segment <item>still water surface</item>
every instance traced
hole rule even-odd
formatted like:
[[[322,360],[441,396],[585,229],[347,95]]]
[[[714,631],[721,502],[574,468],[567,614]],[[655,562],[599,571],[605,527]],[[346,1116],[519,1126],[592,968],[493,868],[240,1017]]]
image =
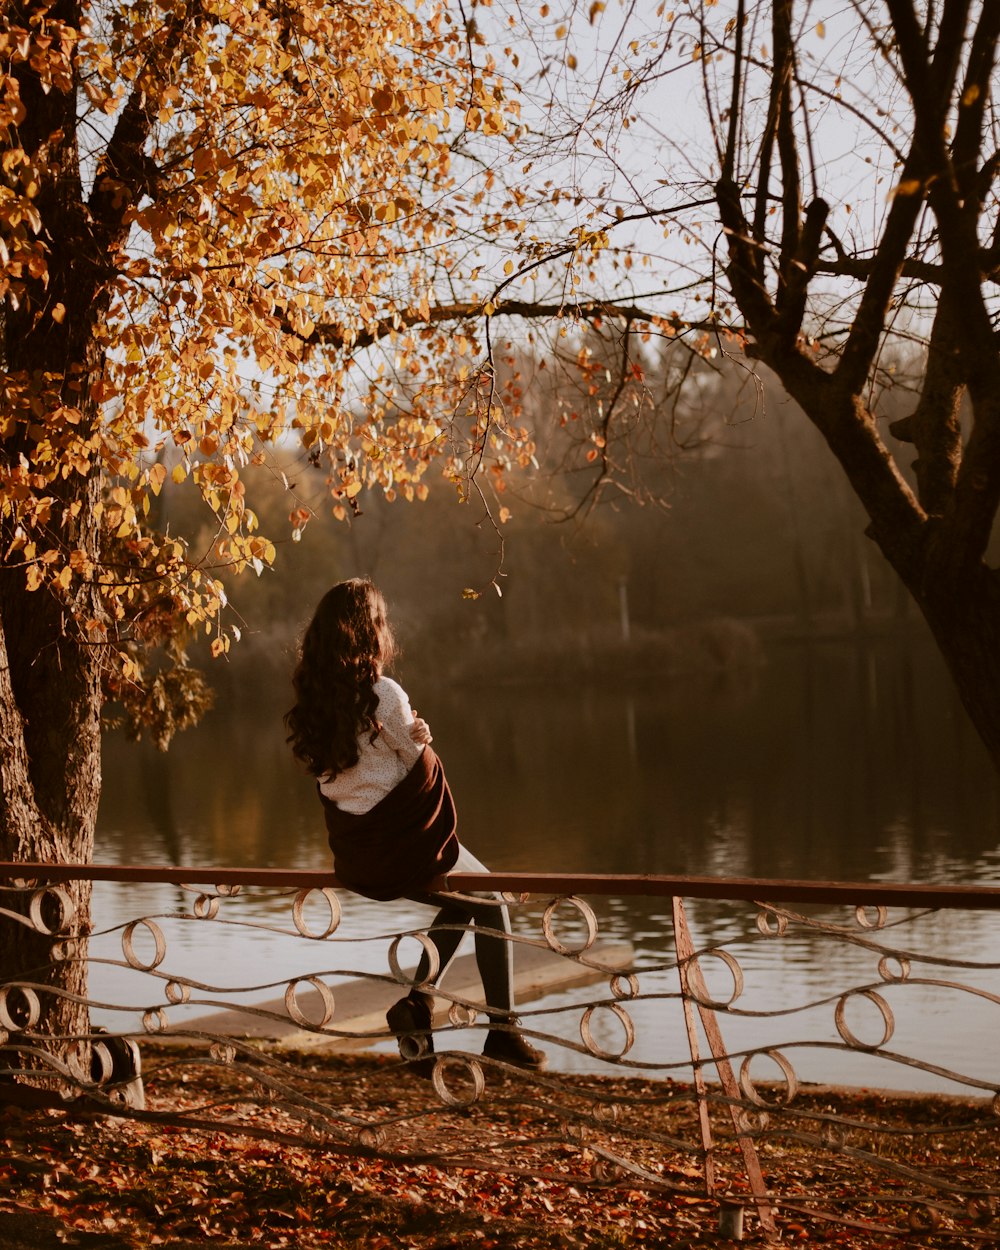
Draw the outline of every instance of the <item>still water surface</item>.
[[[443,687],[418,671],[400,673],[415,705],[429,721],[455,793],[463,841],[494,869],[1000,884],[1000,789],[932,651],[913,644],[774,646],[759,673],[736,680],[669,685],[486,689]],[[313,787],[289,757],[279,719],[288,702],[283,686],[246,680],[232,684],[201,728],[178,739],[168,754],[109,738],[96,859],[104,862],[326,869],[331,863]],[[372,936],[426,923],[428,913],[409,904],[377,905],[345,893],[342,932],[366,940],[293,945],[257,931],[181,924],[170,938],[170,971],[228,985],[259,986],[315,971],[385,970],[384,943],[371,943]],[[820,1000],[839,987],[877,980],[871,956],[814,936],[762,943],[746,908],[706,901],[689,907],[696,942],[735,941],[747,979],[745,1002],[755,1007]],[[1000,1084],[992,1051],[1000,1007],[983,999],[971,1010],[955,992],[909,985],[885,990],[898,1019],[891,1048]],[[599,905],[602,934],[633,942],[645,992],[673,993],[674,979],[653,969],[670,958],[669,900],[605,899]],[[1000,915],[956,912],[902,927],[893,940],[975,963],[997,964]],[[913,1088],[955,1088],[941,1078],[812,1045],[789,1054],[803,1078]],[[190,899],[169,886],[103,886],[96,902],[99,928],[141,915],[190,908]],[[680,1039],[665,1039],[656,1002],[636,1007],[638,1040],[629,1060],[658,1062]],[[833,1007],[823,1005],[785,1022],[780,1040],[829,1037]],[[578,1040],[579,1013],[566,997],[540,1003],[539,1025]],[[725,1017],[724,1031],[730,1047],[767,1040],[767,1022]],[[94,990],[122,1002],[121,974],[97,967]],[[958,976],[998,994],[998,973],[991,969]],[[866,1041],[883,1027],[869,1017],[850,1021]],[[952,979],[953,972],[920,964],[914,979]],[[278,903],[258,902],[258,917],[279,924]],[[610,1021],[600,1043],[615,1050],[617,1025]],[[517,922],[534,934],[537,911]],[[559,1066],[584,1063],[571,1055]]]

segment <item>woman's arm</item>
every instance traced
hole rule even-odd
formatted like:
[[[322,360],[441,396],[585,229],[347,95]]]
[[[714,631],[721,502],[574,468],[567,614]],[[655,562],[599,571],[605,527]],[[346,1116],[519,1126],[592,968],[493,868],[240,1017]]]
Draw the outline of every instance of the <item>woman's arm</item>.
[[[376,684],[375,690],[379,700],[376,715],[382,727],[381,736],[387,745],[410,767],[419,757],[423,749],[431,740],[430,732],[426,722],[414,715],[405,691],[393,679],[382,676]]]

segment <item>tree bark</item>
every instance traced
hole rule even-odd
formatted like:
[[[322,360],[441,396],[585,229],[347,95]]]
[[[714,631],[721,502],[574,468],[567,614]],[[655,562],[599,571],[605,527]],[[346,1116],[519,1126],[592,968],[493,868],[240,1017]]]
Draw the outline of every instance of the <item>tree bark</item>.
[[[85,862],[92,858],[94,833],[100,790],[99,683],[94,662],[67,638],[49,645],[57,605],[42,591],[31,595],[16,586],[16,575],[6,570],[0,580],[0,631],[2,635],[3,763],[0,786],[0,858],[16,861]],[[12,895],[4,882],[4,908],[23,916],[23,922],[0,916],[0,985],[29,985],[37,998],[37,1013],[31,1003],[32,991],[8,991],[8,1009],[13,1021],[25,1027],[11,1033],[8,1044],[17,1053],[19,1068],[49,1070],[53,1064],[67,1066],[76,1077],[89,1075],[86,941],[90,912],[90,882],[71,882],[51,891],[20,890]]]
[[[85,862],[91,859],[101,779],[99,657],[78,622],[101,615],[94,579],[79,575],[65,594],[48,587],[29,590],[23,551],[10,548],[21,518],[6,516],[0,522],[0,720],[0,858],[17,862]],[[73,431],[96,430],[99,414],[92,390],[103,363],[94,332],[107,308],[99,293],[106,284],[107,254],[101,255],[83,196],[76,136],[76,90],[45,81],[37,66],[26,60],[13,66],[25,112],[14,139],[40,173],[35,202],[42,223],[37,245],[45,264],[44,276],[26,280],[5,303],[1,324],[6,434],[0,442],[0,474],[31,460],[40,438],[58,448],[71,412]],[[31,991],[8,991],[8,1014],[16,1025],[7,1044],[20,1054],[21,1066],[38,1070],[62,1063],[81,1076],[89,1076],[86,943],[90,911],[90,885],[80,882],[40,893],[3,891],[3,905],[24,920],[0,917],[0,982],[38,986],[36,1012]],[[67,472],[48,483],[49,515],[31,528],[39,555],[48,547],[80,552],[97,564],[99,528],[94,510],[102,488],[98,469]],[[76,0],[57,0],[57,4],[12,6],[8,19],[30,30],[44,15],[78,29],[80,14]]]
[[[996,571],[981,566],[963,578],[953,594],[924,596],[918,601],[954,682],[963,705],[999,772],[1000,770],[1000,578]]]

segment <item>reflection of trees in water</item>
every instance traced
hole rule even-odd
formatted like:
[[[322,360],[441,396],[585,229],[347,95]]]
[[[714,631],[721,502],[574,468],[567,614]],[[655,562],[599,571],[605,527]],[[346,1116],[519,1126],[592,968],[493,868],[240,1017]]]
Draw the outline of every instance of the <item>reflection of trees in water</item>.
[[[997,838],[997,792],[980,748],[966,728],[944,675],[936,670],[934,656],[873,645],[862,651],[842,646],[776,648],[757,691],[743,697],[698,687],[649,689],[618,699],[591,691],[575,699],[558,729],[567,762],[541,787],[522,769],[516,783],[541,799],[549,830],[568,830],[559,844],[551,831],[542,845],[552,868],[579,866],[582,853],[606,871],[702,871],[851,879],[900,868],[898,829],[908,830],[909,876],[946,850],[960,860],[993,848]],[[553,723],[544,692],[533,696],[502,694],[522,713],[509,716],[507,732],[519,734],[523,751],[536,760],[545,758]],[[625,720],[629,698],[636,711],[636,760],[630,758]],[[584,732],[587,711],[602,701],[594,737]],[[733,864],[720,863],[716,849],[723,838],[732,847]],[[544,803],[555,788],[560,801]],[[504,801],[498,789],[490,802]]]
[[[182,865],[182,841],[177,826],[172,798],[174,789],[173,774],[173,757],[171,753],[145,749],[138,752],[140,773],[142,784],[143,812],[152,832],[158,839],[163,849],[164,862],[170,865]]]
[[[754,687],[736,688],[701,682],[648,683],[625,690],[602,686],[444,687],[418,666],[409,685],[413,700],[430,722],[455,792],[463,839],[492,867],[562,871],[646,872],[854,879],[886,874],[899,879],[963,879],[986,870],[976,862],[996,849],[1000,819],[997,784],[931,649],[872,643],[861,645],[774,645]],[[179,738],[167,757],[111,739],[104,758],[108,787],[99,822],[105,845],[135,847],[147,861],[325,867],[330,860],[313,783],[297,769],[283,741],[284,687],[271,692],[257,689],[258,707],[224,698],[202,728]]]

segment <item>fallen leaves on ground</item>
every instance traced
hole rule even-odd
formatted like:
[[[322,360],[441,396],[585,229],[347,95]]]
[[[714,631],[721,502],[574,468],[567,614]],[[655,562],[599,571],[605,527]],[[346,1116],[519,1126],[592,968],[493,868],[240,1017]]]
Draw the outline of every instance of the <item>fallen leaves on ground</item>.
[[[478,1250],[712,1246],[736,1245],[718,1233],[718,1204],[705,1199],[700,1163],[661,1147],[643,1157],[669,1191],[620,1176],[612,1184],[587,1184],[560,1170],[560,1151],[578,1161],[581,1143],[550,1142],[545,1156],[528,1151],[485,1171],[478,1167],[404,1163],[364,1152],[325,1150],[282,1110],[229,1104],[210,1077],[189,1075],[157,1093],[177,1107],[202,1108],[213,1093],[216,1128],[143,1121],[97,1113],[0,1107],[0,1245],[5,1250],[58,1250],[59,1246],[113,1250],[217,1248],[221,1250],[346,1249]],[[792,1196],[778,1216],[784,1244],[898,1247],[921,1245],[989,1246],[975,1231],[922,1229],[896,1237],[864,1231],[865,1196],[844,1186],[850,1209],[842,1222],[815,1219],[810,1202],[820,1187],[828,1199],[837,1192],[836,1160],[805,1151],[792,1139],[770,1142],[761,1155],[772,1192]],[[434,1137],[434,1117],[408,1119],[430,1088],[391,1060],[368,1056],[309,1061],[358,1111],[368,1095],[398,1131]],[[985,1166],[996,1183],[997,1150],[970,1155],[969,1136],[946,1131],[927,1141],[923,1158],[907,1158],[907,1166],[945,1168],[953,1177],[982,1175]],[[691,1103],[650,1100],[642,1109],[655,1138],[696,1134]],[[912,1146],[913,1106],[882,1099],[878,1111],[888,1141],[897,1134],[901,1158]],[[730,1194],[742,1184],[737,1143],[718,1138],[717,1167]],[[499,1082],[492,1117],[501,1128],[517,1130],[527,1115]],[[858,1122],[870,1118],[872,1098],[840,1095],[835,1111]],[[648,1096],[652,1083],[622,1079],[606,1087],[623,1100]],[[763,1242],[763,1232],[748,1213],[745,1242]],[[828,1114],[830,1095],[815,1098],[817,1114]],[[567,1077],[586,1094],[594,1083]],[[265,1120],[272,1136],[256,1136]]]

